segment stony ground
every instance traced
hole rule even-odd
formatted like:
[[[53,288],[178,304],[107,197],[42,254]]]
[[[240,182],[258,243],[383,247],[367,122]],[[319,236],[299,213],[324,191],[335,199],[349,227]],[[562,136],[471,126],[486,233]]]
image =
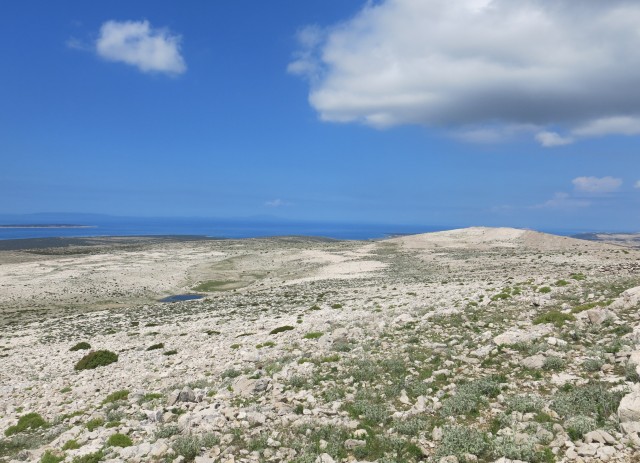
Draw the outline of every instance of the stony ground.
[[[631,247],[577,240],[517,230],[477,228],[371,242],[346,242],[298,238],[230,241],[150,242],[109,246],[0,251],[0,434],[0,461],[85,462],[184,462],[464,462],[563,462],[640,461],[640,300],[640,250]],[[179,293],[202,294],[201,300],[168,304],[156,302],[159,297]],[[77,370],[86,355],[97,357],[106,365]]]

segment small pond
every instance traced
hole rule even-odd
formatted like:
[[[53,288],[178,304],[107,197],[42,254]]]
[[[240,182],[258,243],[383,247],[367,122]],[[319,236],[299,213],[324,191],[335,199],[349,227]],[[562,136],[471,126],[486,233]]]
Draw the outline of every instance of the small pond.
[[[160,299],[160,302],[169,303],[179,302],[183,301],[196,300],[201,299],[205,296],[194,294],[182,294],[178,295],[175,295],[167,297]]]

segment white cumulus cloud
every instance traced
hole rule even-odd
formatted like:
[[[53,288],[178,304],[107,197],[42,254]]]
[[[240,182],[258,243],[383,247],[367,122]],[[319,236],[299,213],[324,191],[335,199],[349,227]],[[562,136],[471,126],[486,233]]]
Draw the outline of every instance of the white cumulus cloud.
[[[572,137],[562,136],[556,132],[544,131],[537,134],[535,138],[542,146],[547,147],[564,146],[573,143],[574,139]]]
[[[288,206],[292,204],[287,201],[285,201],[281,199],[272,199],[274,200],[269,200],[265,202],[265,206],[270,207],[276,208],[279,207]]]
[[[582,199],[577,199],[570,197],[572,196],[565,192],[558,192],[554,194],[553,198],[539,205],[533,206],[534,209],[571,209],[588,207],[592,204],[590,202]]]
[[[175,75],[185,73],[186,65],[180,49],[181,37],[172,33],[165,29],[154,28],[146,21],[107,21],[101,27],[100,32],[95,44],[95,48],[98,55],[107,60],[125,63],[136,67],[143,72],[157,72]]]
[[[572,180],[572,182],[576,190],[581,192],[601,194],[602,193],[611,193],[617,191],[623,183],[622,179],[607,176],[602,178],[594,177],[578,177]]]
[[[640,93],[636,90],[640,77],[640,35],[640,2],[629,0],[459,0],[383,0],[368,3],[352,19],[323,29],[315,26],[299,32],[299,48],[289,66],[289,72],[307,77],[310,84],[309,100],[322,120],[345,123],[356,122],[376,127],[415,124],[437,127],[461,133],[471,140],[486,141],[499,138],[496,124],[508,131],[511,126],[536,127],[530,133],[546,147],[566,145],[586,137],[640,134]]]

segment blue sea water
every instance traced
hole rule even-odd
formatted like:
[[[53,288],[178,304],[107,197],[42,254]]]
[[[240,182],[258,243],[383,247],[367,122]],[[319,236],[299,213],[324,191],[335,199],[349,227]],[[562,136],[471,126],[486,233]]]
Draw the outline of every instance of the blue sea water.
[[[449,229],[454,227],[442,227],[407,225],[357,224],[240,220],[188,219],[128,219],[124,218],[104,219],[100,218],[96,220],[43,222],[39,221],[28,223],[47,224],[71,224],[85,226],[81,228],[35,228],[31,227],[17,228],[0,228],[0,240],[34,238],[112,236],[140,236],[181,235],[204,236],[214,238],[246,238],[276,236],[290,236],[294,235],[356,240],[377,239],[392,235],[422,233]],[[17,222],[0,222],[0,225],[8,225]]]

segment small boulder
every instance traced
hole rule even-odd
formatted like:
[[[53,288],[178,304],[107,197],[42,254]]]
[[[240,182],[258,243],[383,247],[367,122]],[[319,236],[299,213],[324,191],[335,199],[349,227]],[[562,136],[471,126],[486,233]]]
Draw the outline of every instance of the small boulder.
[[[545,356],[540,354],[534,355],[523,359],[522,364],[525,368],[537,370],[542,369],[545,361]]]

